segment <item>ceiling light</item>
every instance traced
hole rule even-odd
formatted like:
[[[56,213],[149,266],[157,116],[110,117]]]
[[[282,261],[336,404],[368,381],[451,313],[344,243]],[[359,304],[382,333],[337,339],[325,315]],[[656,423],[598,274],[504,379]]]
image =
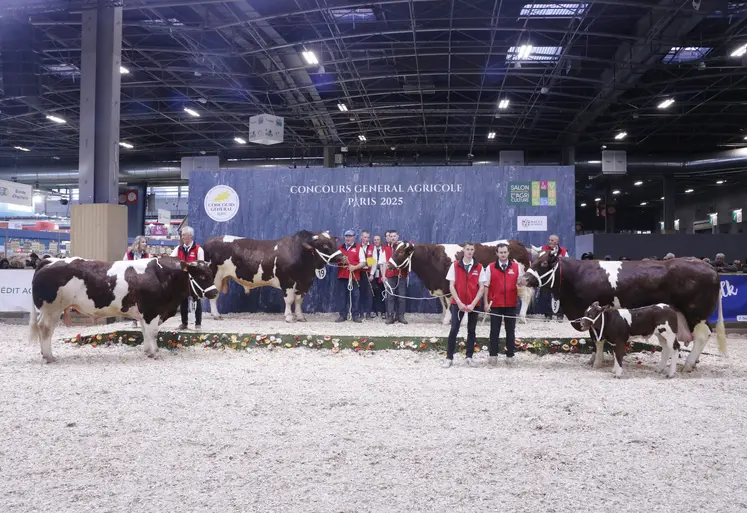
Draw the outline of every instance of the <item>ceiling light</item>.
[[[648,204],[646,203],[648,202],[644,201],[640,203],[640,206],[645,206]]]
[[[192,109],[185,107],[184,110],[185,112],[194,117],[200,117],[200,114],[196,111]]]
[[[585,203],[581,203],[580,205],[581,207],[585,207],[588,205]]]
[[[601,160],[591,160],[586,163],[590,164],[601,164]]]
[[[119,145],[127,149],[133,149],[134,147],[135,146],[131,144],[126,142],[121,141],[120,140]]]
[[[508,108],[509,102],[509,100],[504,98],[500,100],[499,105],[498,104],[499,109],[504,109]]]
[[[495,139],[496,135],[496,133],[494,132],[489,132],[487,136],[488,140],[492,140]]]
[[[747,136],[746,137],[745,135],[744,140],[747,140]]]
[[[613,190],[612,193],[614,195],[619,195],[621,191],[616,189],[617,190]]]
[[[644,182],[639,180],[634,183],[635,186],[639,186],[643,184],[643,183]]]
[[[675,101],[674,99],[670,98],[665,100],[658,104],[657,108],[661,109],[665,109],[672,105]]]
[[[359,133],[358,138],[361,142],[365,142],[367,139],[365,135]]]
[[[663,200],[666,198],[663,196],[659,199]]]
[[[246,144],[246,140],[240,137],[236,137],[235,136],[234,141],[240,144]]]
[[[685,193],[690,193],[694,192],[694,189],[689,189],[685,190]]]
[[[120,74],[128,74],[131,72],[128,69],[122,66],[120,66]]]
[[[342,103],[338,103],[337,105],[338,109],[342,112],[344,112],[348,111],[348,107],[344,104]]]
[[[66,122],[64,119],[53,115],[47,115],[46,118],[51,121],[61,124],[65,124]]]
[[[725,181],[725,180],[719,180],[716,182],[719,186],[720,185],[726,182]]]
[[[598,197],[593,200],[596,202],[600,202],[601,200],[602,199]]]
[[[304,58],[309,65],[315,65],[319,64],[318,58],[316,56],[313,51],[305,50],[302,53],[302,54]]]
[[[15,146],[14,149],[25,152],[30,152],[30,149],[23,147],[19,146]]]
[[[747,44],[738,48],[731,53],[732,58],[733,57],[740,57],[746,54],[747,52]]]
[[[625,138],[627,136],[627,132],[623,132],[625,131],[617,133],[614,138],[617,140],[621,140]]]
[[[531,53],[532,49],[532,45],[521,45],[519,48],[517,56],[518,60],[523,60],[528,59]]]

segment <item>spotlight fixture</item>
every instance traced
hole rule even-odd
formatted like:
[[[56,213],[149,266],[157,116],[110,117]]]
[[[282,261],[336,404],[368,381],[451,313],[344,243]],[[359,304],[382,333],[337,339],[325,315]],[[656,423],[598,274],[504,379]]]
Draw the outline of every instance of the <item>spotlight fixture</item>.
[[[313,51],[305,50],[302,53],[302,54],[304,58],[309,65],[315,65],[319,64],[319,60],[318,59]]]
[[[30,149],[23,147],[19,146],[15,146],[14,149],[25,152],[30,152]]]
[[[503,99],[501,99],[498,106],[499,109],[507,109],[509,105],[509,100],[505,98]]]
[[[614,138],[617,140],[621,140],[625,138],[627,136],[627,132],[623,131],[616,134]]]
[[[639,186],[643,184],[643,183],[644,182],[639,180],[634,183],[635,186]]]
[[[119,144],[120,146],[125,148],[128,149],[133,149],[134,147],[135,146],[131,144],[126,142],[120,141]]]
[[[494,140],[496,136],[496,132],[489,132],[487,136],[487,139],[490,140]]]
[[[48,115],[45,117],[49,120],[59,124],[64,124],[67,122],[64,119],[57,116],[52,115]]]
[[[120,74],[125,75],[125,74],[129,74],[131,72],[128,69],[123,66],[120,66]]]
[[[246,144],[247,141],[246,140],[242,138],[237,136],[237,137],[233,138],[235,139],[233,140],[239,144]]]
[[[196,111],[192,109],[185,107],[184,110],[185,112],[194,117],[200,117],[200,114]]]
[[[338,109],[342,112],[346,112],[348,111],[348,107],[346,105],[342,103],[338,103],[337,105]]]
[[[366,136],[362,134],[359,134],[358,137],[359,141],[364,142],[368,141],[367,140]]]
[[[658,104],[657,108],[660,109],[665,109],[671,106],[675,101],[674,99],[670,98],[667,99]]]

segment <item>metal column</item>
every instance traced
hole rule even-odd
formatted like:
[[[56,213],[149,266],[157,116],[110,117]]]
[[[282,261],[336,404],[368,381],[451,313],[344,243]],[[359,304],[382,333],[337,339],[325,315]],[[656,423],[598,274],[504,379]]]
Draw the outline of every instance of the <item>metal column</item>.
[[[79,199],[81,204],[100,203],[118,204],[120,95],[120,74],[122,35],[122,5],[111,7],[111,2],[100,0],[98,9],[84,10],[82,14],[82,34],[79,167]]]
[[[328,146],[324,148],[324,157],[323,164],[325,168],[332,168],[336,167],[335,158],[336,147]]]
[[[575,147],[571,146],[566,146],[562,148],[561,157],[561,164],[564,166],[571,166],[575,165]]]
[[[664,229],[663,233],[674,233],[675,215],[675,203],[676,191],[675,178],[672,176],[663,176],[663,194],[664,198],[663,205],[663,215]]]

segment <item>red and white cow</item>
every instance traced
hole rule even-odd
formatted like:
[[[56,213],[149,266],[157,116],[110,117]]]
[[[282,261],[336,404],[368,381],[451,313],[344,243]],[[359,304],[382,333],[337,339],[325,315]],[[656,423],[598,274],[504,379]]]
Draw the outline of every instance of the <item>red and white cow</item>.
[[[343,261],[343,256],[337,247],[337,238],[332,237],[327,231],[315,233],[304,230],[278,240],[259,240],[226,235],[210,239],[203,247],[205,254],[205,260],[209,262],[214,274],[214,285],[224,293],[228,293],[228,279],[232,280],[244,287],[245,292],[249,293],[251,289],[266,286],[270,286],[284,291],[286,308],[284,315],[287,322],[306,321],[302,311],[303,296],[310,290],[315,275],[323,273],[326,265]],[[215,319],[221,319],[216,298],[211,299],[211,313]],[[291,308],[295,302],[295,319]]]
[[[48,363],[55,361],[51,348],[52,335],[64,310],[72,306],[79,312],[95,317],[128,317],[139,321],[143,333],[145,353],[150,357],[157,357],[157,335],[159,325],[176,314],[180,304],[189,294],[197,298],[217,296],[218,292],[213,283],[213,274],[205,262],[186,263],[172,257],[163,257],[110,263],[79,258],[51,259],[40,260],[32,280],[32,294],[34,309],[30,317],[30,339],[40,341],[42,358]]]

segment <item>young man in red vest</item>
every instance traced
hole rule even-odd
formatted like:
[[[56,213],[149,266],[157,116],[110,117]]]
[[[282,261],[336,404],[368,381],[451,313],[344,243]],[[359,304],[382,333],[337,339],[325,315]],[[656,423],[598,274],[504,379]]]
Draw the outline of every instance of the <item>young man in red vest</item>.
[[[360,249],[355,243],[355,232],[348,230],[344,233],[345,243],[338,248],[347,258],[348,265],[339,264],[337,281],[338,293],[338,302],[341,306],[339,317],[335,322],[344,322],[347,318],[349,312],[352,316],[352,321],[358,323],[362,322],[360,318],[360,270],[365,264],[365,262],[360,262]],[[349,288],[351,274],[352,276],[352,292]]]
[[[548,321],[552,319],[553,313],[552,302],[554,298],[549,290],[542,288],[539,293],[540,297],[539,305],[544,311],[545,317]],[[557,248],[559,257],[568,257],[568,252],[566,248],[560,246],[558,234],[551,234],[548,240],[548,244],[542,246],[541,251],[551,251]],[[559,322],[563,320],[563,312],[558,305],[558,311],[556,314]]]
[[[452,263],[446,277],[450,284],[450,292],[452,297],[451,310],[451,327],[448,339],[446,359],[441,366],[447,368],[453,364],[453,357],[456,347],[456,339],[463,318],[466,314],[468,318],[468,335],[466,345],[466,362],[468,366],[474,366],[472,358],[476,341],[476,327],[479,315],[478,308],[480,300],[483,295],[484,284],[481,280],[483,275],[481,264],[473,259],[475,249],[473,243],[468,242],[464,244],[463,258]]]
[[[368,279],[373,292],[373,299],[370,317],[373,318],[380,314],[382,318],[386,315],[386,306],[382,300],[383,282],[382,284],[384,274],[380,265],[381,258],[385,251],[381,243],[381,236],[375,235],[373,239],[373,245],[368,246],[366,254],[367,262],[370,258],[372,263],[369,268]]]
[[[387,294],[386,303],[387,319],[385,324],[392,324],[397,321],[403,324],[409,324],[405,319],[406,305],[405,297],[407,293],[407,282],[408,270],[407,266],[397,269],[390,269],[387,264],[392,257],[394,248],[399,241],[399,234],[395,229],[388,232],[390,244],[384,247],[384,254],[379,262],[385,273],[385,279],[396,296],[391,294]]]
[[[499,348],[499,338],[501,326],[505,315],[506,341],[506,352],[507,362],[512,362],[515,350],[515,341],[516,309],[518,301],[517,285],[519,274],[519,267],[517,262],[509,259],[509,249],[507,244],[501,243],[496,246],[497,259],[495,263],[487,266],[483,272],[483,279],[487,286],[484,293],[484,311],[492,313],[491,318],[489,345],[489,354],[488,365],[496,365]]]
[[[182,244],[176,247],[171,254],[172,257],[178,257],[179,259],[189,263],[197,261],[204,261],[204,252],[202,248],[194,242],[194,231],[190,226],[185,226],[181,232]],[[181,320],[181,324],[178,329],[182,330],[187,329],[188,320],[189,302],[190,297],[188,295],[180,306]],[[202,309],[202,301],[198,299],[194,301],[195,307],[195,329],[201,329]]]

